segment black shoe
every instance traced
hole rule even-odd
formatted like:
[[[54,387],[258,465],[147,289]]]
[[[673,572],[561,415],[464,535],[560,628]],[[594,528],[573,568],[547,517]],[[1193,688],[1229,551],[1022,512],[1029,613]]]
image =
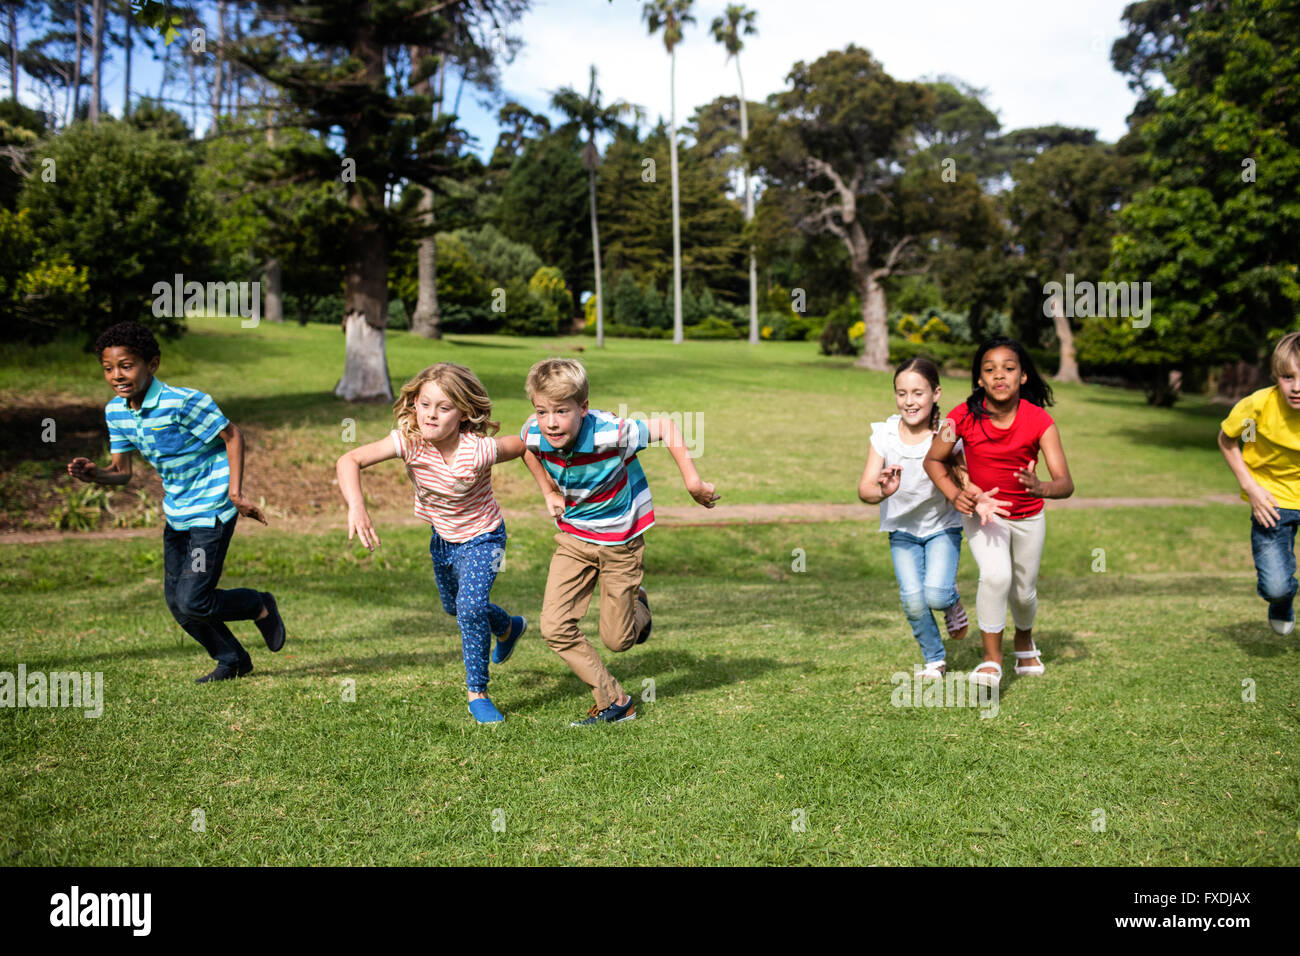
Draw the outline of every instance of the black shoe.
[[[279,652],[284,645],[286,637],[284,622],[279,614],[274,597],[270,592],[262,592],[261,596],[268,612],[266,617],[255,621],[258,628],[262,635],[269,650],[273,652]]]
[[[650,619],[638,636],[635,643],[640,644],[645,643],[651,634],[653,623]],[[637,598],[646,608],[649,612],[648,596],[644,587],[639,587]]]
[[[216,681],[230,680],[245,676],[253,671],[251,660],[247,665],[236,668],[225,664],[219,664],[212,672],[195,680],[199,684]]]

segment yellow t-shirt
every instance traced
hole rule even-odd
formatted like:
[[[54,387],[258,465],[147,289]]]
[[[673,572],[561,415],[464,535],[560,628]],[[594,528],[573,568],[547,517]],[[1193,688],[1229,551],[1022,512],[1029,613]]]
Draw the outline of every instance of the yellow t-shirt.
[[[1221,424],[1222,432],[1232,438],[1242,437],[1243,460],[1256,481],[1274,497],[1280,507],[1300,510],[1300,411],[1291,410],[1277,388],[1273,386],[1255,392],[1238,402]],[[1242,500],[1249,500],[1243,491]]]

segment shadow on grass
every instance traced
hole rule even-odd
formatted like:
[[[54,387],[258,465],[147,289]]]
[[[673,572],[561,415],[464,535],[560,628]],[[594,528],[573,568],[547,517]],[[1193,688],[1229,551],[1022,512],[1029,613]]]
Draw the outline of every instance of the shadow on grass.
[[[1266,622],[1262,601],[1259,618],[1213,628],[1212,632],[1222,637],[1227,637],[1234,641],[1245,653],[1255,657],[1276,657],[1281,655],[1295,653],[1300,642],[1300,631],[1293,631],[1292,635],[1284,636],[1276,634]]]
[[[343,656],[273,671],[268,668],[266,672],[269,676],[284,677],[319,676],[344,677],[359,674],[372,674],[412,667],[423,669],[440,668],[462,659],[461,650],[457,648],[422,652],[414,651],[382,653],[366,657]]]
[[[773,671],[792,668],[798,665],[761,657],[731,658],[720,655],[698,656],[682,650],[643,651],[630,660],[623,655],[615,656],[611,670],[617,673],[641,675],[630,679],[624,690],[639,701],[641,697],[640,679],[654,678],[656,698],[679,697],[741,681],[751,680]],[[577,677],[566,671],[529,669],[514,675],[520,687],[547,687],[530,697],[509,702],[509,709],[520,713],[535,710],[553,702],[581,697],[583,706],[588,706],[589,691]],[[563,664],[557,657],[556,664],[562,668]]]

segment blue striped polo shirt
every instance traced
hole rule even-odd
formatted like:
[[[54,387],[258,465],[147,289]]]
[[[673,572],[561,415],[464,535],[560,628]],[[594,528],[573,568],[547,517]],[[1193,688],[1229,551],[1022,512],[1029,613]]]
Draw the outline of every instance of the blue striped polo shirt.
[[[212,527],[237,515],[237,509],[229,499],[229,468],[225,445],[218,435],[229,423],[210,395],[194,389],[170,386],[155,377],[146,393],[139,411],[132,409],[121,395],[108,402],[105,411],[112,454],[138,450],[144,459],[158,471],[164,487],[164,514],[168,525],[179,531],[194,527]]]
[[[655,522],[650,491],[640,463],[636,459],[637,453],[649,444],[648,422],[621,418],[607,412],[590,408],[583,420],[574,447],[567,452],[553,447],[541,432],[534,415],[521,428],[520,437],[555,481],[565,498],[565,514],[555,522],[558,529],[582,540],[601,545],[624,544],[649,529]]]

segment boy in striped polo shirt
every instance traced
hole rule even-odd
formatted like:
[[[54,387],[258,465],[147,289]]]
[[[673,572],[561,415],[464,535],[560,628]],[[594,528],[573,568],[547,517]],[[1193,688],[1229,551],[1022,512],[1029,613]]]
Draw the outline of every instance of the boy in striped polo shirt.
[[[136,449],[158,471],[164,486],[165,601],[176,620],[217,662],[216,668],[196,683],[240,678],[253,670],[251,658],[224,622],[235,620],[254,620],[270,651],[282,649],[286,634],[272,594],[244,588],[219,591],[217,585],[238,514],[267,523],[261,511],[241,494],[244,443],[241,431],[223,415],[210,396],[194,389],[170,386],[154,377],[160,362],[160,349],[151,331],[137,322],[122,322],[108,329],[94,344],[106,377],[117,396],[105,405],[112,461],[106,469],[83,457],[68,463],[68,474],[85,482],[124,486],[132,476],[131,452]]]
[[[631,420],[589,408],[586,370],[577,361],[554,358],[533,365],[525,386],[535,411],[520,431],[527,450],[524,460],[538,482],[559,531],[549,571],[541,616],[542,635],[549,645],[592,690],[595,703],[578,726],[635,719],[634,702],[613,677],[578,625],[588,608],[598,578],[601,582],[600,637],[609,650],[621,652],[649,638],[652,617],[642,583],[644,542],[641,536],[655,523],[649,487],[636,454],[652,442],[664,440],[678,466],[688,492],[698,503],[711,508],[718,499],[712,484],[702,481],[671,419]]]

